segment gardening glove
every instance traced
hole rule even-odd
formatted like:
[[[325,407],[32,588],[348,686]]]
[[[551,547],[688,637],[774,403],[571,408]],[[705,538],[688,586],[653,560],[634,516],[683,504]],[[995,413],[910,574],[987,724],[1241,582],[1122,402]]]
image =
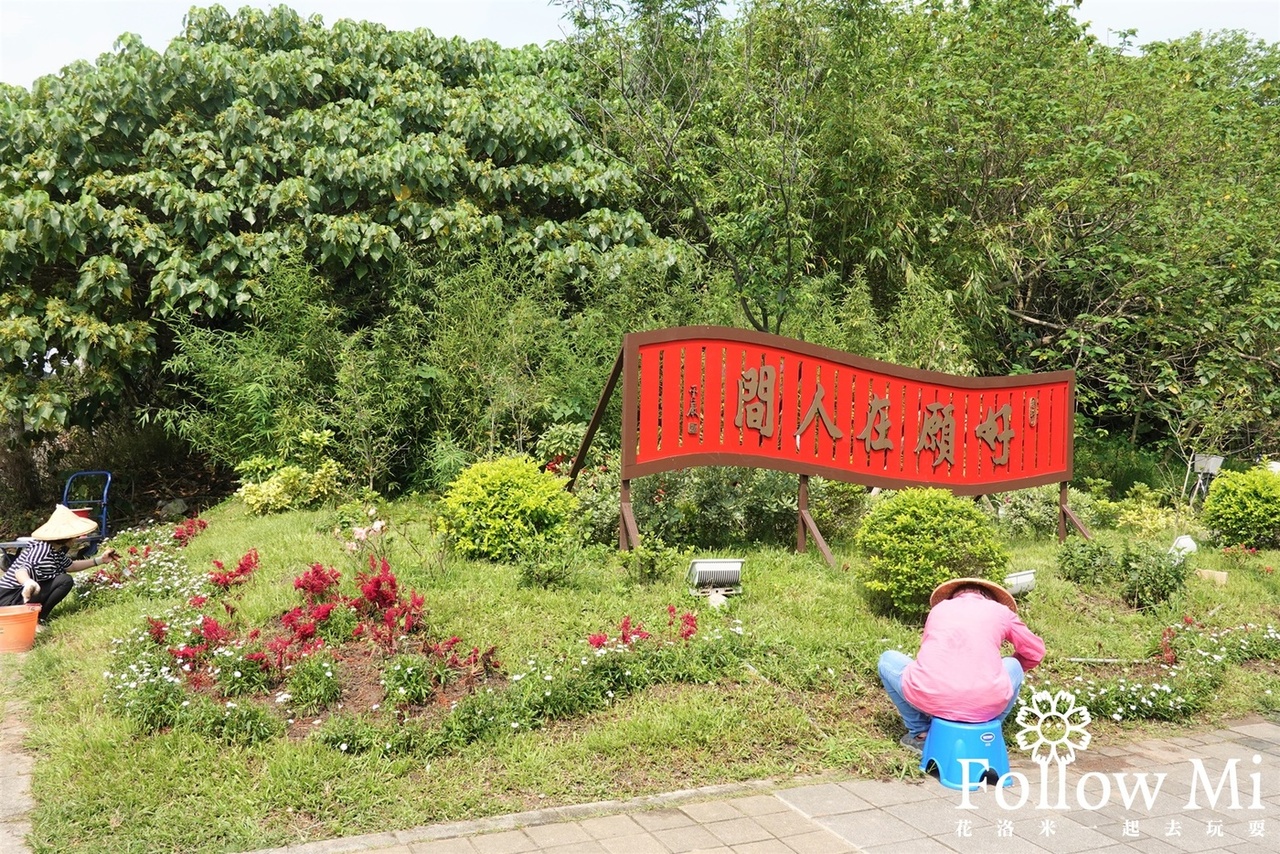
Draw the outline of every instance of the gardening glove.
[[[29,602],[40,593],[40,586],[36,581],[30,579],[22,584],[22,594],[24,604]]]

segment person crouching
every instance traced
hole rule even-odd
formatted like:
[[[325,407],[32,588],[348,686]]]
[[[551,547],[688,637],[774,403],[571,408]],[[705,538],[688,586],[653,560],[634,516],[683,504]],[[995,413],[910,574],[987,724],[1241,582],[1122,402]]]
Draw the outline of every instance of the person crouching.
[[[119,558],[114,549],[107,549],[102,555],[73,561],[70,553],[77,540],[96,531],[98,526],[94,520],[79,516],[66,506],[58,504],[48,520],[30,535],[31,542],[19,553],[0,579],[0,607],[39,602],[41,608],[38,619],[40,625],[48,625],[53,610],[71,590],[74,583],[70,574]]]
[[[877,667],[884,688],[901,715],[907,731],[899,743],[920,752],[933,717],[965,723],[981,723],[994,720],[1003,721],[1016,703],[1025,672],[1039,665],[1045,654],[1045,643],[1018,617],[1017,604],[1010,593],[994,582],[978,578],[959,578],[939,584],[932,593],[919,652],[915,660],[893,649],[882,654]],[[1012,657],[1002,657],[1002,646],[1006,641],[1014,647]]]

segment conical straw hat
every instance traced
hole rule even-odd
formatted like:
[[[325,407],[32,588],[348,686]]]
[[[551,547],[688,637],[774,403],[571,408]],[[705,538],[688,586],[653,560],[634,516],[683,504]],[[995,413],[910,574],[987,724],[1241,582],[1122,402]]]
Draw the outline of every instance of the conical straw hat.
[[[30,534],[32,539],[50,542],[73,539],[87,535],[97,530],[98,525],[94,520],[80,516],[64,505],[59,504],[46,522]]]
[[[950,598],[959,588],[967,586],[978,586],[989,592],[992,598],[1016,613],[1018,609],[1012,594],[996,583],[985,579],[967,577],[950,580],[937,586],[930,597],[930,607],[936,606],[940,602]]]

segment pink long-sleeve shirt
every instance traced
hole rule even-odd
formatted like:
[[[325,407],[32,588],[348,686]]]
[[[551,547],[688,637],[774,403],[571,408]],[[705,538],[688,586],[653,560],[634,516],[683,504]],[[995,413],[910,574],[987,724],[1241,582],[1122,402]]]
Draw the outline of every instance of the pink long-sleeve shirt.
[[[1045,654],[1045,642],[1030,630],[1014,611],[975,592],[963,592],[957,596],[939,603],[931,609],[925,624],[921,647],[916,659],[904,670],[901,683],[902,696],[915,707],[931,715],[960,722],[983,722],[994,718],[1004,711],[1012,696],[1012,685],[1002,662],[1002,643],[1008,640],[1013,646],[1013,655],[1026,671],[1039,665]]]

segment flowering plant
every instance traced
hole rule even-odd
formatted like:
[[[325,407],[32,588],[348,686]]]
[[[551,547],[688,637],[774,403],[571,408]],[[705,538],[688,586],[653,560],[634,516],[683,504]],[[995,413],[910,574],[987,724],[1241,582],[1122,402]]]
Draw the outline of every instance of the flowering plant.
[[[120,556],[120,560],[102,565],[90,572],[85,572],[76,587],[78,598],[90,603],[101,602],[106,594],[119,595],[133,594],[153,598],[194,595],[205,588],[206,577],[204,573],[192,569],[180,550],[194,536],[208,526],[203,520],[188,520],[174,529],[164,526],[152,526],[125,530],[117,533],[106,544],[116,549]]]
[[[1229,568],[1240,570],[1245,568],[1251,564],[1257,556],[1259,549],[1242,545],[1227,546],[1221,550],[1222,558]]]
[[[185,520],[177,525],[172,535],[173,538],[179,547],[185,547],[193,537],[204,531],[207,527],[207,521],[201,518],[194,517]]]
[[[259,566],[259,556],[256,549],[252,549],[238,561],[235,568],[229,571],[225,570],[223,562],[218,560],[213,561],[216,571],[209,573],[209,580],[213,585],[227,591],[231,586],[246,583]]]

